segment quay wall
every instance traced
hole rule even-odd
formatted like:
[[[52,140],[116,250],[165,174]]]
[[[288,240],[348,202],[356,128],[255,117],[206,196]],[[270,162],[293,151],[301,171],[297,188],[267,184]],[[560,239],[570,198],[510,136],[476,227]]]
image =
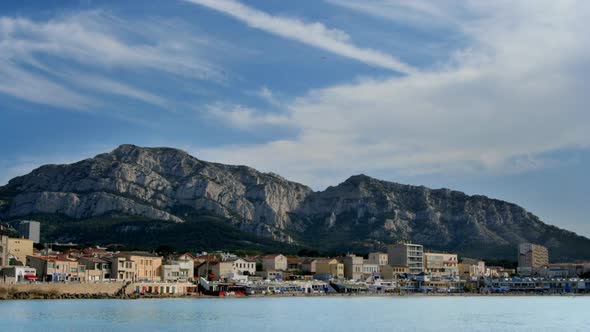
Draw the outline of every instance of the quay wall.
[[[102,294],[103,295],[113,296],[120,291],[124,284],[123,282],[114,282],[112,283],[35,283],[27,284],[23,283],[9,284],[0,284],[0,299],[5,298],[12,298],[16,297],[29,296],[29,298],[41,298],[67,296],[85,296]]]

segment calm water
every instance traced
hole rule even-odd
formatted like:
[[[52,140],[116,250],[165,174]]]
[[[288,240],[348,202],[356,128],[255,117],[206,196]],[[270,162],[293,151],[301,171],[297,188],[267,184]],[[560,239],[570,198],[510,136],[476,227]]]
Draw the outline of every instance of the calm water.
[[[411,297],[399,298],[365,297],[343,298],[253,298],[231,299],[180,299],[128,300],[58,300],[0,301],[0,331],[194,331],[271,331],[275,332],[292,331],[416,331],[590,331],[590,297]]]

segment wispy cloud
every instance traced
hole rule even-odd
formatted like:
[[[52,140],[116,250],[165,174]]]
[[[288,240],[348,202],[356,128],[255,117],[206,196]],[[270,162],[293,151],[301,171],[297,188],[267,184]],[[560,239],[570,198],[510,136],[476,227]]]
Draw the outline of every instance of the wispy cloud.
[[[586,1],[570,2],[521,2],[465,3],[463,10],[472,13],[456,27],[470,39],[467,48],[458,49],[447,65],[399,77],[380,79],[365,79],[314,90],[288,103],[290,123],[300,134],[293,138],[282,138],[262,144],[237,145],[199,150],[205,158],[233,163],[246,163],[262,169],[277,172],[317,187],[330,184],[356,172],[386,172],[394,174],[411,174],[463,172],[490,173],[520,172],[555,164],[538,156],[562,149],[590,147],[590,104],[587,98],[590,44],[583,31],[590,29],[590,7]]]
[[[416,70],[393,56],[374,49],[360,47],[352,43],[350,36],[343,31],[336,29],[331,29],[318,22],[310,23],[299,19],[280,16],[275,16],[232,0],[184,0],[189,2],[207,7],[233,17],[254,28],[289,39],[297,41],[338,55],[356,60],[370,65],[384,68],[402,73],[410,73]]]
[[[205,109],[206,115],[221,121],[226,125],[242,130],[256,130],[262,127],[269,126],[289,126],[290,120],[287,116],[274,113],[264,113],[248,107],[239,104],[223,103],[214,103],[206,106]]]
[[[135,72],[149,70],[191,79],[223,81],[222,71],[206,59],[202,50],[207,48],[207,41],[196,38],[173,24],[158,24],[157,28],[144,22],[124,21],[100,11],[92,11],[57,17],[47,21],[36,21],[21,17],[0,17],[0,92],[35,103],[81,110],[97,105],[92,90],[128,97],[161,107],[165,105],[164,98],[109,77],[111,73],[121,70]],[[82,72],[81,67],[84,72],[101,71],[103,75],[77,74]]]

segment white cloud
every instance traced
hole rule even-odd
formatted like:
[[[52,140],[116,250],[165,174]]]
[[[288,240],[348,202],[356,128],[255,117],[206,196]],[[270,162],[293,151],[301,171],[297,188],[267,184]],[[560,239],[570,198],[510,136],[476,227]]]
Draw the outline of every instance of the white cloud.
[[[215,118],[232,127],[243,130],[256,130],[261,127],[270,126],[288,126],[291,120],[286,116],[274,113],[263,113],[254,109],[239,104],[219,103],[206,105],[205,110],[207,116]]]
[[[108,75],[119,70],[136,71],[152,70],[193,79],[224,81],[221,70],[205,60],[204,50],[210,47],[206,41],[195,38],[173,23],[160,22],[156,25],[128,20],[123,21],[102,12],[83,12],[46,21],[35,21],[27,18],[13,17],[0,17],[0,92],[31,102],[74,109],[86,109],[91,105],[96,106],[96,101],[92,96],[92,89],[111,94],[121,95],[159,106],[164,106],[164,98],[103,76],[75,73],[100,71]],[[92,80],[79,83],[91,75]]]
[[[253,28],[259,29],[285,38],[294,40],[345,57],[357,60],[370,65],[384,68],[403,73],[411,73],[414,69],[393,56],[373,49],[359,47],[353,44],[349,35],[340,30],[328,28],[320,22],[310,23],[299,19],[279,16],[274,16],[267,13],[245,5],[233,0],[184,0],[189,2],[207,7],[238,19]]]
[[[471,12],[470,19],[460,22],[461,32],[469,36],[470,44],[466,49],[459,50],[449,63],[437,69],[386,79],[369,79],[313,90],[288,104],[290,123],[301,133],[295,139],[281,139],[263,144],[241,145],[199,150],[199,157],[225,162],[246,164],[285,175],[318,188],[331,184],[353,173],[387,171],[398,174],[465,172],[510,172],[543,167],[544,159],[537,156],[566,148],[590,148],[590,120],[587,77],[590,72],[590,41],[584,34],[590,27],[590,4],[583,1],[535,2],[508,2],[468,2],[462,10]]]

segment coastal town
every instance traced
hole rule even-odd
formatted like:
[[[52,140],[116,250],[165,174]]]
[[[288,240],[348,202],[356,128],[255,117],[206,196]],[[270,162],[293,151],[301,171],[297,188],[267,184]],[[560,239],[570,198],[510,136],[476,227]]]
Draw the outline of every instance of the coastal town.
[[[454,253],[432,251],[419,244],[399,243],[388,245],[386,251],[357,255],[351,253],[336,257],[318,257],[286,255],[279,253],[240,256],[226,252],[180,252],[116,251],[98,246],[81,248],[71,245],[68,249],[57,251],[47,244],[39,251],[41,223],[34,221],[26,220],[19,223],[18,238],[0,234],[0,285],[76,285],[77,289],[94,288],[101,284],[118,288],[119,294],[132,294],[136,296],[260,296],[287,295],[368,294],[398,295],[411,294],[575,294],[590,293],[590,263],[549,263],[549,251],[539,244],[523,243],[513,250],[519,265],[515,268],[488,265],[481,259],[460,256]]]

